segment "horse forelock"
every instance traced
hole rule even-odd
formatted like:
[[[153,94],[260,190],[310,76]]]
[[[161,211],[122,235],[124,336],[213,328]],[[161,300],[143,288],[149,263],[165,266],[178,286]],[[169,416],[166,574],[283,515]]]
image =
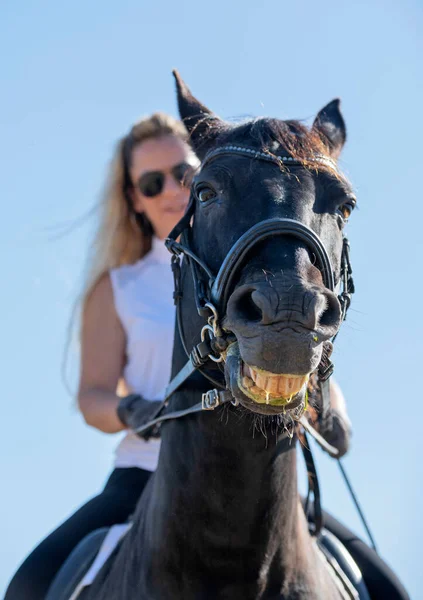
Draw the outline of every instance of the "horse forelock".
[[[207,116],[208,126],[207,132],[200,147],[208,145],[209,150],[228,144],[236,144],[252,146],[273,156],[277,159],[282,153],[288,154],[307,168],[328,172],[339,177],[339,172],[331,166],[331,162],[317,164],[312,158],[318,155],[333,161],[327,142],[318,129],[308,127],[303,123],[297,120],[282,120],[274,118],[260,117],[231,122],[222,121],[218,119]]]

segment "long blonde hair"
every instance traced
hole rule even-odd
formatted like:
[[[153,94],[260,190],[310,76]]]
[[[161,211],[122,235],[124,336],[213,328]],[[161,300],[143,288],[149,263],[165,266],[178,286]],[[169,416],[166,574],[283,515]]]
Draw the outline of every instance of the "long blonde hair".
[[[128,193],[128,188],[130,184],[129,171],[132,153],[135,146],[149,139],[172,135],[177,137],[188,143],[188,134],[182,122],[164,113],[158,112],[136,122],[126,136],[119,140],[113,157],[100,208],[100,214],[99,225],[89,252],[86,273],[86,281],[80,298],[82,307],[85,305],[86,300],[101,277],[111,269],[126,264],[132,264],[144,256],[151,248],[152,227],[145,215],[137,215],[133,209]]]

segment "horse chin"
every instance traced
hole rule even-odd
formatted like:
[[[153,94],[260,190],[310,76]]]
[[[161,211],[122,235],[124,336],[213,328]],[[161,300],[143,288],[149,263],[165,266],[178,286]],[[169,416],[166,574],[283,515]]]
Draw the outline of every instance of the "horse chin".
[[[238,343],[233,343],[228,350],[225,369],[226,377],[232,394],[237,401],[247,409],[253,412],[265,415],[272,415],[289,414],[295,420],[299,419],[307,406],[307,386],[310,374],[298,375],[274,373],[246,364],[240,355]]]

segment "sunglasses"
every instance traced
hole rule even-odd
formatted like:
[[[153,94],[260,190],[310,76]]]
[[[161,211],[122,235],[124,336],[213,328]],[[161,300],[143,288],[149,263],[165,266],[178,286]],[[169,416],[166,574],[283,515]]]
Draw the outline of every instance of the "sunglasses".
[[[151,198],[155,197],[162,193],[165,185],[166,177],[167,172],[159,171],[151,171],[143,174],[138,181],[138,188],[142,195]],[[194,166],[186,162],[181,163],[176,165],[168,171],[173,177],[176,182],[182,185],[187,183],[188,176],[194,172]]]

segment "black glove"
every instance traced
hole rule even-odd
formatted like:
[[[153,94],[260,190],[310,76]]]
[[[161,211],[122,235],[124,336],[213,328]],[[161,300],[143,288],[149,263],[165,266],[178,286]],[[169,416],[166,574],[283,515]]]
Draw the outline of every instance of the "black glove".
[[[349,423],[347,423],[342,414],[335,408],[331,407],[329,417],[326,422],[320,424],[319,430],[321,434],[325,439],[325,440],[338,449],[339,453],[338,458],[340,458],[346,454],[350,445],[351,432],[352,433]]]
[[[117,411],[118,417],[123,424],[130,429],[136,432],[136,430],[150,421],[157,417],[163,405],[162,401],[149,401],[144,399],[141,395],[136,394],[132,394],[122,398],[118,406]],[[160,426],[156,425],[139,436],[147,441],[151,437],[160,437],[159,430]]]

